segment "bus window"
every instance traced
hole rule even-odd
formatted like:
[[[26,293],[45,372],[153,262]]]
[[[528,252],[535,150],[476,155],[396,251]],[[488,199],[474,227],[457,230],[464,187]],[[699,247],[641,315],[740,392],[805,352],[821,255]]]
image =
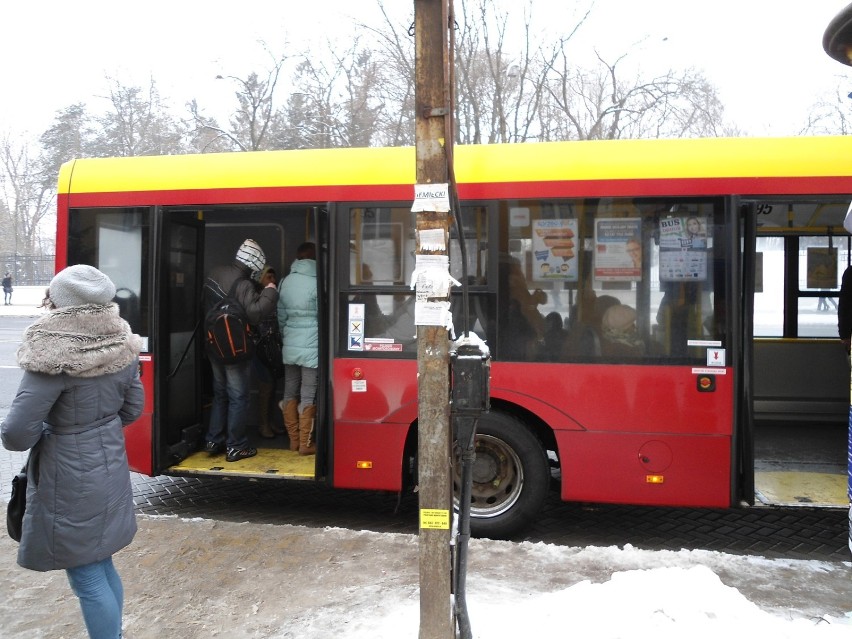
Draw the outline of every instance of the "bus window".
[[[349,293],[344,304],[342,321],[362,321],[363,337],[347,335],[346,351],[416,353],[416,331],[414,323],[414,292],[410,287],[410,279],[414,269],[416,217],[408,208],[365,207],[351,209],[349,217],[349,274],[342,279],[349,282]],[[483,206],[464,206],[461,213],[467,254],[468,279],[471,286],[469,301],[470,322],[467,328],[486,340],[493,329],[490,299],[486,288],[489,250],[487,208]],[[452,224],[450,228],[449,254],[451,274],[459,281],[462,277],[461,249],[457,228]],[[452,309],[456,335],[465,329],[459,292],[457,288],[452,291]]]
[[[535,201],[504,202],[501,208],[502,243],[499,249],[498,358],[516,361],[618,361],[643,362],[697,360],[707,351],[697,343],[722,338],[724,322],[714,305],[724,279],[714,249],[714,238],[721,225],[721,205],[716,202],[661,202],[613,198],[601,200]]]
[[[408,208],[382,207],[368,207],[364,208],[353,208],[350,213],[350,285],[386,286],[407,285],[414,270],[414,236],[415,222],[414,215]]]
[[[839,243],[837,238],[822,236],[798,238],[799,267],[798,272],[798,292],[812,293],[810,297],[799,297],[797,317],[798,337],[810,337],[837,338],[837,300],[842,274],[848,262],[848,252],[845,239]]]
[[[69,214],[68,264],[84,263],[94,265],[109,276],[116,285],[116,299],[121,315],[129,324],[133,332],[141,335],[146,341],[149,334],[147,299],[148,240],[150,228],[149,208],[129,208],[125,209],[73,209]]]
[[[461,213],[467,258],[467,273],[470,285],[482,285],[487,284],[488,227],[487,222],[487,208],[479,206],[463,206]],[[458,233],[455,223],[451,222],[449,231],[450,239],[449,253],[450,257],[450,273],[456,280],[461,281],[463,274],[461,255]]]
[[[850,261],[850,237],[841,226],[849,201],[800,201],[762,200],[757,203],[757,230],[755,264],[754,313],[754,336],[772,338],[837,338],[837,300],[842,273]]]
[[[761,236],[756,239],[755,277],[754,312],[754,335],[758,337],[779,337],[783,335],[784,329],[784,274],[785,270],[784,249],[784,237],[765,237]]]

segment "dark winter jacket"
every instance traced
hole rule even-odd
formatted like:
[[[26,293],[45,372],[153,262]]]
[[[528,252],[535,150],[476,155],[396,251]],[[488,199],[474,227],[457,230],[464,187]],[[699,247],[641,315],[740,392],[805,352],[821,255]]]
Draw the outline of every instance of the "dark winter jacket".
[[[275,311],[278,298],[278,292],[274,287],[264,288],[259,292],[251,279],[251,269],[237,261],[232,264],[216,268],[212,270],[208,278],[219,285],[222,292],[227,295],[236,280],[241,279],[236,288],[234,296],[238,302],[243,308],[250,324],[256,326],[263,320],[272,316]],[[213,307],[221,299],[207,286],[205,290],[205,312]]]
[[[841,287],[838,300],[838,329],[840,340],[849,340],[852,335],[852,265],[843,272]]]
[[[27,505],[17,562],[23,567],[39,571],[70,568],[104,560],[131,542],[137,530],[123,429],[141,414],[144,398],[138,372],[138,355],[142,341],[119,316],[117,305],[66,306],[42,317],[25,332],[17,360],[25,372],[12,406],[0,430],[4,447],[11,450],[35,449],[28,470]]]

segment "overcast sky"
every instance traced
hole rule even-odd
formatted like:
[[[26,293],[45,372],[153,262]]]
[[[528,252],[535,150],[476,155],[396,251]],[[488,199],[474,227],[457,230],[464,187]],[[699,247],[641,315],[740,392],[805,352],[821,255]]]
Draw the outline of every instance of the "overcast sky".
[[[107,74],[127,84],[144,85],[150,76],[156,80],[161,94],[177,108],[193,97],[232,106],[233,86],[213,80],[217,74],[241,76],[268,68],[268,59],[258,41],[266,41],[273,51],[298,52],[313,40],[347,41],[352,35],[352,16],[364,22],[378,21],[377,0],[254,0],[242,3],[225,0],[148,0],[130,5],[109,0],[78,0],[74,2],[12,0],[4,5],[0,34],[0,86],[4,87],[0,108],[0,133],[38,135],[51,124],[56,111],[81,100],[97,108],[96,96],[105,94]],[[808,107],[840,83],[844,94],[852,91],[852,70],[830,59],[822,50],[822,36],[830,20],[847,4],[847,0],[715,0],[711,3],[681,0],[596,0],[592,16],[571,45],[579,60],[597,50],[610,59],[630,51],[630,59],[648,72],[697,67],[718,87],[729,119],[750,135],[795,135],[804,124]],[[547,16],[542,28],[564,33],[574,24],[573,14],[593,0],[533,0],[536,16]],[[402,23],[412,21],[413,0],[385,0]],[[522,0],[511,0],[509,7],[522,7]]]

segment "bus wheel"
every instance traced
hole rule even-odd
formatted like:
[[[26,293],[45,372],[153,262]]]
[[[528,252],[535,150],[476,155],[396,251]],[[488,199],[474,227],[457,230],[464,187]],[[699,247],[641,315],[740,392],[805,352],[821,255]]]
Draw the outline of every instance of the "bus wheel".
[[[501,413],[490,413],[479,420],[475,446],[476,458],[474,462],[472,476],[470,523],[472,536],[496,539],[508,537],[529,524],[537,516],[546,498],[550,480],[549,467],[545,451],[536,437],[517,419]],[[454,465],[454,493],[457,500],[460,490],[460,461]]]

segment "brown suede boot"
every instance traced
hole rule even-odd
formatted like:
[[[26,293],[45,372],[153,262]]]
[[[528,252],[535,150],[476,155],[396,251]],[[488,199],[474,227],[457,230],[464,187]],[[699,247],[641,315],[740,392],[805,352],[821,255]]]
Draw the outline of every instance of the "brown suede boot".
[[[316,405],[311,405],[305,407],[299,417],[299,432],[300,438],[299,455],[311,455],[316,453],[316,449],[313,441],[313,435],[314,423],[316,412]]]
[[[267,439],[271,439],[275,437],[275,433],[271,427],[270,410],[269,411],[273,386],[271,384],[262,382],[258,384],[259,431],[260,436]]]
[[[282,412],[285,426],[289,439],[289,449],[292,451],[298,451],[300,447],[299,426],[298,399],[292,399],[286,402],[282,400],[278,403]]]

